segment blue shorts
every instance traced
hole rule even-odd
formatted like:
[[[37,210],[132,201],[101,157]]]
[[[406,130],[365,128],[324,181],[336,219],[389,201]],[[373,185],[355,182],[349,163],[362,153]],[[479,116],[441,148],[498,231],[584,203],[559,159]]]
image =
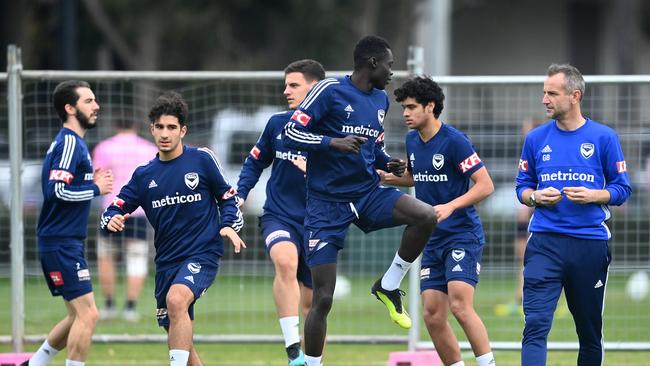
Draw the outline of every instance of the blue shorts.
[[[302,243],[304,239],[304,228],[302,223],[297,223],[287,219],[283,219],[272,214],[267,213],[260,217],[260,227],[265,243],[267,253],[270,253],[271,248],[276,244],[283,241],[287,241],[291,242],[295,245],[298,252],[298,259],[297,278],[306,288],[312,288],[312,281],[310,269],[307,265],[305,257]]]
[[[130,217],[127,221],[125,227],[123,231],[115,233],[104,230],[99,230],[99,234],[103,237],[109,237],[114,240],[119,240],[119,242],[123,242],[122,240],[128,239],[147,240],[152,234],[152,229],[151,229],[147,219],[145,216],[136,216],[134,217]]]
[[[341,202],[327,201],[308,197],[307,201],[305,225],[306,239],[303,243],[307,257],[307,262],[310,267],[323,264],[336,263],[338,251],[344,247],[344,241],[349,225],[353,223],[366,233],[385,228],[397,226],[393,219],[393,209],[398,199],[405,194],[395,188],[378,186],[366,195],[353,202]]]
[[[430,289],[437,290],[447,293],[449,289],[447,285],[449,281],[463,281],[475,287],[479,281],[480,263],[482,255],[483,245],[479,240],[466,240],[468,239],[456,240],[453,239],[439,245],[427,244],[423,253],[421,265],[420,282],[420,288],[421,292]]]
[[[84,256],[84,245],[82,241],[70,239],[39,238],[39,255],[43,272],[48,286],[52,296],[62,296],[66,301],[70,301],[81,296],[92,292],[92,286],[91,279],[87,263]]]
[[[188,287],[194,295],[194,300],[189,306],[188,311],[190,319],[194,319],[193,307],[195,302],[204,294],[214,281],[218,271],[218,265],[214,265],[214,261],[207,261],[200,258],[191,258],[186,260],[180,265],[156,273],[155,282],[155,296],[157,304],[157,309],[156,314],[159,326],[165,327],[169,327],[169,320],[167,312],[166,297],[170,287],[174,284],[182,284]]]

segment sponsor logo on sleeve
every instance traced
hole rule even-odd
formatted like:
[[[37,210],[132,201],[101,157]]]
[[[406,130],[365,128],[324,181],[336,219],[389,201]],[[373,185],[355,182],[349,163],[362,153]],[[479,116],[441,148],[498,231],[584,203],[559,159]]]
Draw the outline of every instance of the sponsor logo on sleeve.
[[[257,146],[253,146],[253,147],[250,152],[250,154],[254,159],[258,160],[260,156],[261,151]],[[278,136],[280,136],[279,134]]]
[[[474,153],[462,161],[459,165],[460,169],[461,169],[462,173],[465,173],[475,166],[481,162],[481,160],[478,155],[477,153]]]
[[[519,170],[523,172],[527,172],[528,170],[528,161],[526,160],[520,159],[519,162]]]
[[[119,207],[122,210],[125,203],[125,201],[124,200],[118,197],[115,197],[112,202],[112,205]]]
[[[623,173],[627,171],[626,162],[627,161],[618,161],[617,163],[616,161],[617,171],[619,173]]]
[[[66,184],[70,184],[74,178],[74,175],[67,171],[63,170],[50,170],[49,180],[56,181],[62,181],[66,183]]]
[[[291,118],[291,120],[292,120],[299,123],[304,126],[307,126],[311,118],[309,115],[300,110],[296,110],[293,114]]]

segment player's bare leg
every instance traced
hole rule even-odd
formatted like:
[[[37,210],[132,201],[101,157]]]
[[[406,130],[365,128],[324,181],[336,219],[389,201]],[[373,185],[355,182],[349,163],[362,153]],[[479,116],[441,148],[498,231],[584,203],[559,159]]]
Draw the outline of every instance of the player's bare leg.
[[[98,317],[98,311],[96,307],[93,293],[91,292],[67,302],[74,313],[73,321],[70,327],[67,338],[68,359],[76,361],[85,361],[87,357],[92,341],[92,336]]]
[[[409,195],[403,195],[397,201],[393,210],[393,214],[394,222],[400,224],[406,224],[398,252],[398,255],[405,261],[411,263],[419,256],[427,243],[437,223],[437,217],[433,207]]]
[[[144,286],[148,269],[148,249],[149,243],[145,240],[127,240],[125,251],[126,273],[127,278],[126,295],[127,302],[122,316],[129,321],[136,321],[140,318],[135,308],[137,301]]]
[[[451,365],[462,360],[461,354],[458,341],[448,321],[449,305],[448,295],[444,293],[445,292],[429,289],[422,292],[423,310],[423,315],[425,324],[437,352],[445,365]]]
[[[333,300],[333,295],[336,283],[336,279],[337,263],[326,264],[318,265],[311,268],[313,284],[313,300],[311,309],[306,319],[304,328],[305,340],[305,354],[314,357],[322,357],[327,329],[327,317],[332,306]]]
[[[98,272],[100,288],[105,301],[105,304],[100,311],[100,319],[107,320],[115,318],[117,314],[114,306],[116,275],[114,255],[115,255],[115,244],[112,240],[98,236],[98,248],[97,252],[98,258]]]
[[[420,254],[428,241],[437,223],[436,215],[433,207],[409,195],[402,195],[397,201],[393,210],[393,220],[395,224],[406,224],[399,248],[390,266],[381,279],[376,281],[371,288],[371,293],[387,307],[391,319],[402,328],[409,329],[413,323],[402,303],[401,297],[405,294],[399,288],[400,284],[411,265]]]
[[[473,307],[474,293],[474,287],[467,283],[462,281],[451,281],[448,283],[449,305],[452,313],[462,327],[476,357],[492,352],[491,351],[488,334],[485,326]]]
[[[282,241],[277,243],[271,247],[270,256],[275,268],[275,274],[273,284],[273,292],[277,313],[281,328],[290,365],[294,362],[296,364],[302,364],[303,356],[300,349],[299,315],[300,299],[300,286],[296,278],[298,267],[299,257],[297,248],[292,242],[286,241]]]
[[[307,287],[300,283],[301,314],[304,320],[306,318],[312,305],[313,299],[313,290]]]
[[[193,347],[192,338],[193,331],[192,328],[193,325],[188,312],[188,308],[194,300],[194,296],[191,290],[187,286],[180,284],[173,284],[170,288],[166,298],[167,309],[170,324],[168,330],[168,345],[170,352],[170,365],[187,365],[190,359],[190,354]],[[181,358],[186,360],[184,363]]]

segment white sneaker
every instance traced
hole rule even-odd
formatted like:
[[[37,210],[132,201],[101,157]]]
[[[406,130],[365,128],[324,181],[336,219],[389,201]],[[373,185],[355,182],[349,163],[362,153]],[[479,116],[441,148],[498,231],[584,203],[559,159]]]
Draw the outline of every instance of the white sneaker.
[[[102,320],[111,320],[117,318],[117,310],[114,308],[101,308],[99,312],[99,319]]]
[[[125,309],[122,314],[123,319],[129,322],[138,322],[140,318],[140,315],[136,310],[132,309]]]

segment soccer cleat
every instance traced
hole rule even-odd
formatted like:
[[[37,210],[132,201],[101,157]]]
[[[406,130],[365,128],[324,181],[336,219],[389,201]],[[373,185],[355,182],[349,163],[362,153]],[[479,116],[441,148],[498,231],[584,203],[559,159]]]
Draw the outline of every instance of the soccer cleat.
[[[381,279],[380,277],[371,288],[371,293],[380,301],[385,304],[388,309],[391,320],[404,329],[410,329],[412,325],[412,322],[407,312],[403,307],[401,297],[405,296],[405,292],[399,289],[397,289],[390,291],[386,290],[381,287]]]
[[[289,359],[288,364],[288,366],[304,366],[305,364],[305,359],[304,354],[302,350],[301,351],[300,349],[299,354],[296,358],[292,359]]]

